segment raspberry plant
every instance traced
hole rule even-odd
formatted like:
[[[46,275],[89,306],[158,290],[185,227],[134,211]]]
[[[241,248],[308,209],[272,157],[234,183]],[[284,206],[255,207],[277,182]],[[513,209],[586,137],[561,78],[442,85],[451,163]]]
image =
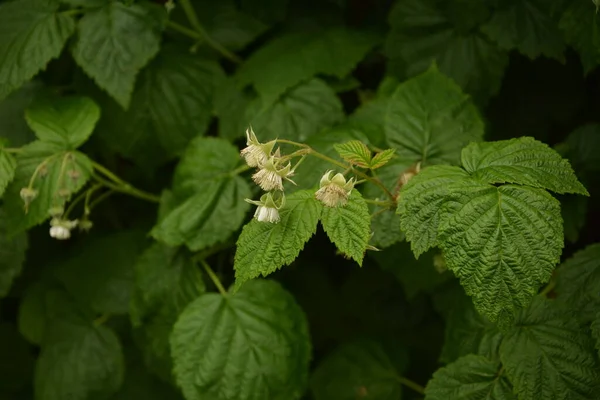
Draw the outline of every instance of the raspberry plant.
[[[600,44],[597,0],[481,0],[278,0],[0,0],[0,399],[47,400],[127,399],[170,400],[400,400],[600,399],[600,236],[592,223],[598,216],[600,130],[598,119]]]

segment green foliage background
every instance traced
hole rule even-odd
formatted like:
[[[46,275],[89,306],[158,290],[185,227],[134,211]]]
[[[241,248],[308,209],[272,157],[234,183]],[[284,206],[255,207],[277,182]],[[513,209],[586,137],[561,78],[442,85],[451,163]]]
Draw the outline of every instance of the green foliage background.
[[[598,230],[600,183],[600,22],[596,1],[584,0],[67,0],[0,0],[0,399],[70,400],[155,399],[217,400],[600,399],[600,234]],[[292,140],[311,153],[297,170],[278,224],[257,222],[246,199],[261,196],[239,154],[251,125],[261,141],[281,139],[284,153],[293,153]],[[321,176],[330,169],[368,179],[352,192],[347,207],[327,208],[314,199]],[[89,231],[73,229],[71,240],[57,241],[48,235],[51,208],[94,224]],[[37,194],[25,210],[22,188],[36,189]]]

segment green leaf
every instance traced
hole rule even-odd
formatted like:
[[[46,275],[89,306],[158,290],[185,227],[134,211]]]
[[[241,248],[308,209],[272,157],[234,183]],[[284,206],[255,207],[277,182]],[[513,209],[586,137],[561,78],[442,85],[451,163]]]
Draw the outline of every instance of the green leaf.
[[[498,327],[476,311],[470,298],[462,294],[453,307],[448,316],[442,353],[440,357],[440,361],[446,363],[450,363],[455,361],[461,357],[471,354],[475,354],[483,356],[490,360],[499,360],[499,349],[503,336]]]
[[[332,89],[319,79],[313,79],[291,89],[272,104],[258,98],[250,103],[246,112],[246,120],[250,122],[254,130],[263,140],[281,138],[300,141],[304,141],[311,136],[342,121],[344,116],[341,102]]]
[[[242,223],[249,206],[243,199],[251,197],[250,189],[246,181],[240,177],[230,175],[240,160],[238,150],[224,139],[210,138],[198,138],[191,143],[179,164],[175,173],[173,188],[176,201],[174,208],[154,227],[151,233],[154,238],[171,246],[186,244],[194,252],[226,240]]]
[[[45,330],[46,324],[46,305],[45,297],[49,287],[47,283],[43,281],[38,281],[28,287],[23,296],[19,307],[18,324],[20,334],[30,342],[37,345],[41,344]]]
[[[101,8],[88,11],[79,22],[78,27],[79,32],[77,40],[71,51],[75,60],[90,77],[126,110],[129,106],[137,74],[159,51],[162,28],[166,18],[166,12],[159,6],[133,4],[129,6],[117,1],[111,1]]]
[[[523,54],[533,59],[542,55],[560,60],[564,60],[565,45],[562,33],[558,27],[558,22],[551,14],[551,10],[548,2],[541,0],[514,0],[501,3],[490,19],[480,29],[491,39],[496,42],[504,49],[508,50],[517,49]]]
[[[156,57],[140,72],[129,110],[125,111],[111,100],[102,105],[106,116],[100,123],[98,135],[115,151],[142,164],[156,166],[181,154],[193,138],[206,133],[212,117],[212,110],[217,91],[223,78],[223,71],[217,63],[189,53],[188,49],[177,46],[164,46]]]
[[[218,118],[219,136],[232,141],[236,139],[244,137],[244,133],[247,128],[246,114],[246,110],[251,100],[255,97],[240,89],[236,85],[232,77],[221,80],[216,92],[214,102],[215,112]]]
[[[524,400],[545,398],[562,399],[575,399],[594,398],[600,388],[600,368],[593,354],[593,344],[589,337],[580,329],[579,324],[571,315],[548,300],[537,297],[528,309],[523,311],[518,315],[515,326],[506,335],[501,345],[500,354],[502,362],[519,398]]]
[[[74,150],[83,144],[91,135],[100,116],[100,108],[88,97],[69,97],[59,98],[44,97],[35,101],[26,111],[25,116],[28,124],[40,140],[60,147],[66,150]]]
[[[4,322],[0,324],[0,372],[2,379],[0,382],[0,397],[4,399],[19,398],[17,394],[23,388],[27,386],[30,382],[34,367],[34,358],[33,353],[29,345],[19,333],[14,325],[9,323]]]
[[[14,279],[21,273],[22,267],[25,260],[25,255],[28,245],[27,234],[21,233],[15,236],[8,236],[5,223],[6,217],[6,212],[0,207],[0,298],[7,295]]]
[[[599,357],[600,355],[600,312],[598,312],[595,319],[594,320],[591,325],[591,329],[592,337],[595,339],[596,343],[596,348],[598,351]]]
[[[595,243],[578,252],[572,257],[560,265],[557,269],[555,290],[558,295],[558,301],[573,309],[583,320],[590,321],[595,318],[596,313],[600,306],[600,243]]]
[[[563,245],[563,233],[559,202],[542,189],[513,185],[493,186],[471,178],[461,168],[446,166],[433,166],[426,169],[411,179],[401,192],[398,211],[401,215],[401,224],[416,256],[431,247],[438,245],[443,251],[448,267],[460,280],[467,293],[472,297],[478,311],[484,314],[492,321],[509,319],[518,309],[527,305],[542,283],[548,281],[554,266],[559,260]]]
[[[238,240],[234,263],[236,283],[236,288],[240,288],[247,281],[261,276],[266,276],[274,272],[283,266],[291,264],[297,257],[307,241],[316,233],[317,225],[323,208],[314,196],[314,191],[307,190],[297,192],[287,196],[286,204],[280,211],[280,222],[276,224],[261,222],[254,219],[245,226]]]
[[[306,318],[292,296],[273,281],[257,280],[248,283],[234,295],[230,293],[226,296],[214,293],[203,295],[189,305],[180,316],[171,335],[171,346],[174,362],[174,374],[187,400],[212,399],[216,400],[235,399],[258,400],[292,400],[300,398],[306,385],[311,348]]]
[[[0,146],[0,198],[1,198],[8,184],[11,182],[14,177],[16,166],[16,161],[13,155],[4,150],[1,143]]]
[[[500,49],[475,28],[462,33],[463,28],[454,24],[444,11],[446,3],[435,0],[405,0],[397,3],[390,14],[389,21],[392,28],[387,38],[386,52],[391,62],[391,70],[397,75],[401,76],[403,71],[397,66],[404,66],[408,75],[413,76],[426,70],[434,60],[442,72],[451,78],[478,102],[484,102],[499,90],[504,70],[508,62],[507,53]]]
[[[600,25],[595,4],[591,1],[583,0],[574,0],[570,2],[568,7],[563,14],[559,24],[560,28],[564,33],[565,37],[567,43],[578,51],[583,65],[585,74],[589,73],[600,64]]]
[[[391,349],[377,341],[368,340],[345,343],[329,355],[318,365],[311,378],[311,389],[316,400],[352,400],[361,398],[378,399],[401,399],[402,388],[399,378],[406,367],[408,359],[405,352],[400,348]]]
[[[522,137],[509,140],[485,143],[473,143],[462,150],[462,163],[464,167],[475,179],[492,184],[505,183],[514,183],[547,189],[559,193],[572,193],[589,195],[584,186],[578,181],[568,160],[562,158],[557,152],[546,145],[530,137]]]
[[[361,266],[363,260],[370,236],[370,216],[368,207],[362,196],[357,190],[353,190],[351,194],[348,202],[345,206],[337,207],[323,207],[321,217],[321,223],[330,240],[334,243],[340,252],[353,259]]]
[[[142,254],[135,265],[135,287],[131,305],[131,317],[134,327],[134,336],[143,353],[145,362],[149,369],[167,381],[171,381],[172,367],[172,361],[169,341],[169,337],[178,316],[188,304],[205,292],[205,287],[201,272],[196,265],[192,262],[191,255],[183,249],[168,247],[160,243],[155,243]]]
[[[59,56],[67,40],[74,30],[75,24],[72,18],[59,12],[59,1],[47,0],[15,0],[0,4],[0,59],[2,63],[0,67],[0,99],[4,98],[10,93],[31,79],[53,59]]]
[[[358,166],[362,168],[369,168],[371,161],[371,152],[367,146],[362,142],[357,140],[353,140],[342,144],[334,144],[334,147],[338,154],[346,161],[354,165]]]
[[[35,398],[41,400],[63,400],[67,398],[74,400],[84,400],[94,396],[98,398],[108,398],[119,389],[123,381],[124,369],[124,362],[120,344],[116,335],[109,329],[94,323],[90,314],[71,303],[64,293],[54,290],[46,294],[48,317],[40,355],[37,361],[34,380],[35,390]]]
[[[24,85],[18,90],[12,93],[5,99],[0,101],[0,137],[8,139],[8,143],[4,143],[8,147],[20,147],[34,140],[35,136],[27,124],[24,117],[25,111],[30,105],[35,97],[42,91],[43,87],[39,81],[33,81]]]
[[[501,372],[501,366],[499,362],[492,361],[483,356],[475,355],[466,355],[449,365],[436,371],[425,389],[426,400],[445,400],[450,399],[473,400],[512,400],[517,398],[512,392],[511,384]]]
[[[236,75],[241,85],[253,84],[263,101],[268,104],[274,101],[288,89],[318,74],[333,75],[341,78],[348,74],[365,55],[368,51],[380,41],[379,36],[373,33],[356,31],[341,27],[334,27],[323,31],[294,33],[279,37],[263,46],[245,61]]]
[[[371,161],[370,169],[374,170],[382,167],[388,163],[394,156],[396,150],[394,149],[388,149],[374,155]]]
[[[98,313],[125,314],[129,311],[129,306],[134,284],[134,264],[145,244],[145,235],[143,231],[121,231],[89,240],[79,245],[70,257],[65,259],[52,273],[55,277],[80,304],[85,304]]]
[[[240,5],[242,10],[260,20],[267,22],[282,22],[285,18],[288,5],[288,0],[241,0]]]
[[[385,133],[389,146],[395,148],[399,157],[431,163],[443,163],[458,164],[461,149],[470,142],[483,140],[484,125],[476,108],[469,99],[454,82],[439,72],[435,66],[426,72],[398,86],[387,102],[388,106],[384,121]]]
[[[7,228],[10,233],[15,233],[23,231],[42,222],[50,217],[49,210],[54,207],[62,207],[70,197],[84,186],[90,177],[93,169],[90,159],[82,153],[65,149],[55,144],[40,141],[36,141],[23,147],[16,157],[17,161],[17,167],[14,180],[8,187],[4,197],[5,207],[7,214]],[[25,211],[24,204],[20,196],[20,189],[30,187],[30,182],[33,189],[37,190],[38,194]]]

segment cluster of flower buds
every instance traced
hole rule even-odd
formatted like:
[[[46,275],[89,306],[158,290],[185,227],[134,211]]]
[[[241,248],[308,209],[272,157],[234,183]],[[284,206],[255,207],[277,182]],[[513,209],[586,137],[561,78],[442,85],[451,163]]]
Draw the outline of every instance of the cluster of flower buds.
[[[354,187],[355,183],[354,177],[347,181],[341,173],[338,173],[331,178],[333,171],[329,170],[324,174],[320,181],[320,187],[314,196],[327,207],[334,207],[345,206]]]
[[[257,167],[258,171],[252,175],[253,181],[263,190],[267,192],[257,201],[246,199],[247,202],[258,206],[254,216],[258,221],[272,223],[276,223],[280,221],[279,210],[285,205],[285,198],[283,182],[285,180],[295,184],[290,178],[294,175],[294,169],[289,161],[282,157],[279,147],[276,151],[273,151],[276,144],[276,139],[262,144],[257,138],[251,127],[246,130],[247,146],[240,153],[249,167]]]

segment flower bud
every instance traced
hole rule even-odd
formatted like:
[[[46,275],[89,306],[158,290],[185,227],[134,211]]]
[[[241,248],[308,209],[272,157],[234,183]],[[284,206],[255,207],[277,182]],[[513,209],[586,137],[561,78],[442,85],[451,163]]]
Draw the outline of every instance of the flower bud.
[[[260,201],[255,201],[247,199],[245,200],[250,203],[258,206],[255,212],[254,216],[259,222],[278,223],[280,220],[279,211],[285,204],[285,196],[282,192],[278,199],[274,198],[272,193],[267,193],[260,197]]]
[[[56,206],[51,208],[50,207],[49,212],[50,216],[55,217],[60,217],[64,212],[64,207],[60,206]]]
[[[49,232],[51,237],[60,240],[66,240],[70,238],[71,234],[70,230],[65,227],[61,226],[52,226]]]
[[[277,157],[270,157],[265,163],[260,165],[260,170],[253,175],[252,177],[255,183],[259,185],[263,190],[267,191],[276,190],[283,191],[283,179],[285,179],[293,183],[295,183],[288,178],[294,175],[294,173],[291,169],[291,163],[288,163],[284,168],[278,168],[277,163]]]
[[[320,189],[315,193],[315,197],[327,207],[334,207],[343,206],[347,204],[350,195],[355,183],[354,177],[347,181],[341,173],[336,174],[332,179],[331,177],[332,171],[330,170],[324,174],[320,181]]]
[[[20,191],[20,196],[26,204],[28,204],[37,197],[38,193],[38,191],[34,189],[27,187],[26,188],[22,188]]]
[[[260,143],[257,138],[251,127],[246,130],[247,142],[246,141],[247,147],[242,149],[240,153],[250,167],[258,167],[266,162],[271,157],[271,153],[276,141],[271,141],[264,144]]]
[[[85,219],[79,222],[79,228],[81,231],[88,232],[93,226],[93,222],[89,220]]]

